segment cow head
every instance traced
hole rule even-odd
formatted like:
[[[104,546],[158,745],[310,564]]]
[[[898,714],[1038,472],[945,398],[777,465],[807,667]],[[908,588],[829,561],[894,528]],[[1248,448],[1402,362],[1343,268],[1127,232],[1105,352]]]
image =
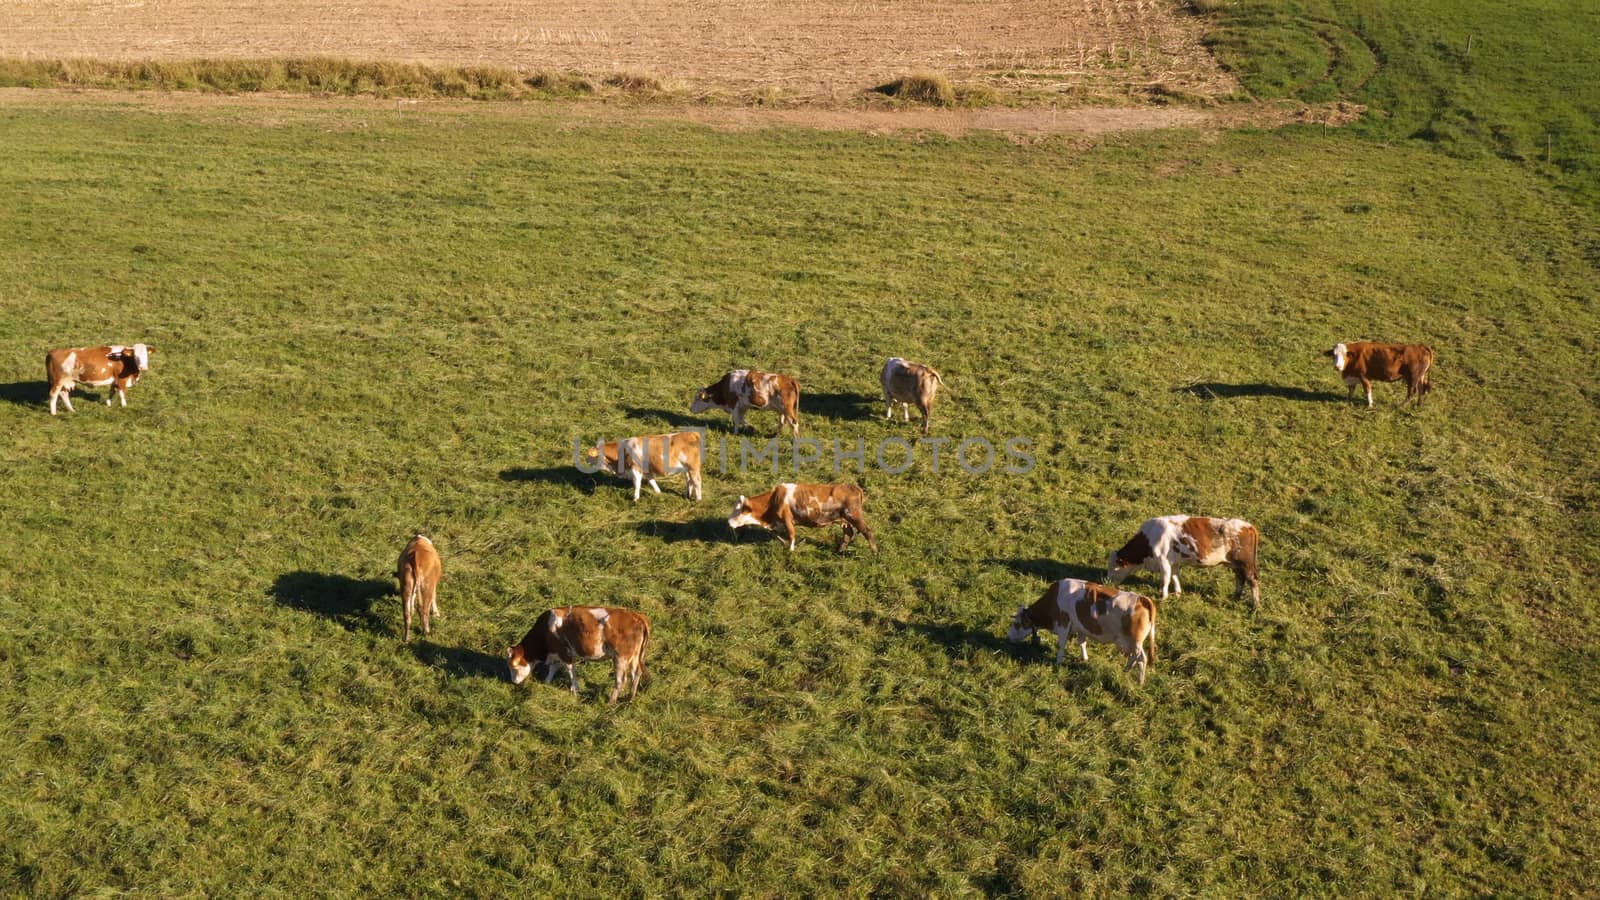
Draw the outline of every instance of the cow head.
[[[1009,626],[1007,634],[1007,640],[1013,643],[1019,643],[1037,636],[1038,626],[1031,621],[1027,607],[1019,607]]]
[[[601,471],[611,472],[612,467],[610,463],[615,459],[604,453],[600,447],[588,447],[583,451],[581,468],[588,472]]]
[[[1323,356],[1332,358],[1333,359],[1336,370],[1342,372],[1345,367],[1347,352],[1347,348],[1345,344],[1341,342],[1336,344],[1333,348],[1323,352]]]
[[[132,364],[135,372],[143,372],[149,368],[149,354],[154,352],[155,347],[141,343],[137,343],[129,347],[117,345],[111,347],[110,358]]]
[[[699,413],[721,407],[713,398],[713,389],[717,386],[713,386],[696,391],[691,403],[690,409],[691,413]]]
[[[517,645],[507,649],[507,657],[508,677],[512,684],[522,684],[533,671],[533,661],[528,659],[522,645]]]
[[[1119,584],[1132,572],[1138,567],[1141,561],[1131,561],[1122,557],[1119,551],[1113,551],[1109,554],[1107,568],[1107,581],[1113,584]]]
[[[747,525],[758,525],[762,523],[753,513],[751,505],[745,496],[741,495],[728,520],[730,528],[735,529]]]

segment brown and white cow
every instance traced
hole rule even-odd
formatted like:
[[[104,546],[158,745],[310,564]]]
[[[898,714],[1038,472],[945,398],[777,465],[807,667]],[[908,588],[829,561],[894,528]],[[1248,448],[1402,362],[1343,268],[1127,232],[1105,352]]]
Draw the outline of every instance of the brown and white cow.
[[[47,381],[49,385],[48,400],[51,414],[55,416],[57,400],[64,402],[69,412],[74,412],[69,393],[78,385],[112,386],[112,391],[107,395],[106,404],[111,405],[113,394],[120,398],[122,407],[126,407],[126,392],[149,367],[149,355],[155,348],[142,342],[130,346],[118,345],[94,347],[61,348],[48,351],[46,358]]]
[[[1088,662],[1087,645],[1090,641],[1115,644],[1128,660],[1127,668],[1139,667],[1139,684],[1144,685],[1147,664],[1155,660],[1156,605],[1152,600],[1144,596],[1076,579],[1064,579],[1051,585],[1034,604],[1019,609],[1008,630],[1007,639],[1015,643],[1027,640],[1039,631],[1049,631],[1059,638],[1055,665],[1063,664],[1068,640],[1074,637],[1079,643],[1083,661]],[[1148,636],[1148,656],[1142,645]]]
[[[702,498],[702,437],[698,430],[663,434],[635,437],[603,443],[585,450],[583,468],[587,471],[602,471],[633,480],[635,503],[640,499],[642,483],[647,482],[657,494],[661,492],[656,479],[686,472],[686,496],[694,502]]]
[[[615,703],[624,685],[631,680],[630,700],[635,696],[644,673],[643,659],[651,628],[650,621],[644,614],[624,608],[568,606],[549,610],[541,615],[519,644],[507,649],[508,674],[513,684],[520,684],[532,674],[535,664],[546,664],[545,684],[552,682],[558,666],[565,668],[572,692],[577,695],[575,663],[609,657],[615,660],[614,686],[609,702]]]
[[[413,616],[420,616],[423,635],[430,634],[430,617],[441,615],[437,603],[437,587],[442,571],[439,554],[430,539],[418,533],[402,551],[397,564],[397,575],[403,607],[404,627],[404,640],[409,643]]]
[[[874,553],[878,552],[874,536],[864,519],[863,510],[866,495],[859,485],[841,484],[810,484],[784,483],[776,486],[767,494],[748,498],[741,495],[727,523],[734,529],[747,525],[758,525],[773,531],[782,531],[788,542],[790,551],[794,550],[796,543],[795,524],[822,527],[838,524],[843,526],[844,538],[838,549],[843,553],[857,532],[865,536]]]
[[[785,426],[792,426],[794,436],[798,438],[800,428],[798,416],[799,387],[795,379],[787,375],[740,369],[727,372],[718,382],[697,391],[691,404],[691,412],[700,413],[712,409],[720,409],[731,412],[734,432],[738,433],[744,426],[744,412],[750,409],[775,409],[780,414],[779,435]]]
[[[1431,388],[1431,368],[1435,354],[1429,345],[1366,342],[1339,343],[1322,354],[1332,358],[1351,396],[1358,385],[1364,389],[1368,408],[1373,406],[1372,382],[1391,382],[1403,380],[1407,383],[1407,402],[1414,397],[1419,405]]]
[[[1107,581],[1117,585],[1139,567],[1162,576],[1162,601],[1167,598],[1169,585],[1177,593],[1183,593],[1176,569],[1186,565],[1205,567],[1226,565],[1234,571],[1236,578],[1236,596],[1242,596],[1246,584],[1250,586],[1253,604],[1259,607],[1259,585],[1257,569],[1259,534],[1256,527],[1244,520],[1181,515],[1147,519],[1133,537],[1108,557]]]
[[[909,362],[901,357],[891,357],[886,362],[880,377],[887,407],[886,418],[891,419],[895,402],[901,402],[904,420],[909,422],[909,404],[916,403],[922,415],[922,431],[924,435],[929,433],[931,411],[938,388],[943,386],[942,376],[930,366]]]

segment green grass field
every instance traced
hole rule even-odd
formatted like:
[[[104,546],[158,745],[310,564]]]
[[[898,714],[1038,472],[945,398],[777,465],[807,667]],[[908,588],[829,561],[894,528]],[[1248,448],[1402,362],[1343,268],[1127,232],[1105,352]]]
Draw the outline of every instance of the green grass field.
[[[0,886],[5,893],[798,894],[1580,894],[1600,883],[1600,735],[1597,730],[1600,425],[1600,229],[1582,192],[1526,161],[1321,128],[1104,138],[1092,147],[782,130],[728,133],[675,124],[601,124],[535,105],[167,104],[96,97],[73,104],[10,98],[0,111],[0,513],[11,546],[0,559]],[[786,480],[834,479],[828,467],[708,474],[703,503],[688,503],[677,480],[635,506],[622,482],[575,472],[572,441],[729,421],[687,413],[690,393],[735,365],[772,368],[800,378],[805,433],[822,441],[916,437],[915,426],[882,421],[876,371],[890,354],[934,363],[948,381],[934,436],[1030,439],[1034,471],[970,475],[951,465],[863,475],[882,555],[803,531],[799,549],[724,524],[735,498]],[[1233,599],[1228,572],[1193,572],[1160,611],[1158,657],[1142,690],[1108,646],[1053,670],[1047,649],[1005,644],[1005,622],[1056,577],[1092,577],[1144,517],[1177,511],[1245,516],[1263,530],[1263,608]],[[655,620],[640,697],[608,709],[609,664],[582,667],[583,692],[503,681],[499,655],[551,604],[632,605]],[[49,347],[137,339],[159,348],[125,410],[80,391],[74,415],[48,416],[41,359]],[[1423,340],[1438,351],[1434,393],[1422,408],[1399,408],[1403,386],[1381,385],[1375,410],[1351,403],[1321,349],[1348,339]],[[435,538],[446,566],[434,634],[403,646],[392,565],[416,530]]]

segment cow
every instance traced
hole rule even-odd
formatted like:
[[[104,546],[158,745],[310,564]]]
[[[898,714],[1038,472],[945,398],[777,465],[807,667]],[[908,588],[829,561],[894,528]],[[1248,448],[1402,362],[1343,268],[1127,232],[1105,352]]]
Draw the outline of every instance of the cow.
[[[874,553],[878,552],[874,536],[863,516],[865,494],[861,486],[846,484],[808,484],[784,483],[776,486],[767,494],[748,498],[741,495],[728,520],[729,527],[735,529],[747,525],[758,525],[773,531],[781,529],[792,553],[796,544],[795,524],[824,527],[834,524],[842,524],[844,535],[838,550],[843,553],[857,532],[865,536]]]
[[[1364,342],[1356,342],[1349,344],[1339,343],[1322,354],[1332,359],[1352,397],[1358,384],[1364,389],[1368,408],[1373,406],[1372,382],[1391,382],[1403,380],[1407,383],[1407,402],[1414,397],[1418,406],[1431,388],[1431,368],[1435,354],[1429,345]]]
[[[942,376],[930,366],[909,362],[899,357],[891,357],[886,362],[880,377],[887,407],[885,419],[892,419],[893,407],[896,402],[901,403],[904,420],[909,422],[909,406],[914,402],[922,413],[922,434],[929,434],[931,411],[938,388],[943,386]]]
[[[1236,579],[1236,596],[1242,596],[1246,584],[1250,586],[1253,606],[1259,607],[1259,585],[1257,569],[1259,531],[1246,520],[1180,515],[1173,515],[1146,520],[1134,536],[1108,557],[1107,580],[1117,586],[1136,569],[1141,568],[1160,575],[1162,580],[1161,600],[1166,601],[1170,586],[1176,594],[1183,591],[1176,570],[1185,565],[1205,567],[1226,565],[1234,571]]]
[[[120,398],[121,406],[126,407],[127,391],[149,367],[149,356],[156,348],[141,342],[130,346],[118,345],[53,349],[48,352],[45,361],[49,388],[47,396],[51,415],[56,415],[58,398],[63,402],[70,413],[74,411],[69,394],[77,385],[112,386],[105,403],[110,407],[113,395]]]
[[[650,621],[644,614],[624,608],[569,606],[549,610],[542,614],[520,642],[506,650],[508,675],[513,684],[522,684],[540,662],[546,665],[545,684],[553,681],[557,667],[565,667],[572,693],[577,694],[575,663],[609,657],[615,660],[614,687],[608,702],[615,704],[624,685],[631,681],[630,699],[635,697],[644,673],[644,653],[651,629]]]
[[[800,430],[798,408],[800,391],[798,383],[791,376],[740,369],[727,372],[719,381],[697,391],[691,403],[690,412],[699,413],[712,409],[721,409],[731,413],[734,433],[738,433],[744,426],[745,410],[774,408],[779,412],[780,420],[777,434],[781,434],[785,426],[792,426],[794,436],[798,438]]]
[[[1138,667],[1140,686],[1145,682],[1147,664],[1154,662],[1156,649],[1156,604],[1148,597],[1076,579],[1063,579],[1051,585],[1039,599],[1030,606],[1019,608],[1008,629],[1007,640],[1016,643],[1034,637],[1038,631],[1049,631],[1058,637],[1055,665],[1063,664],[1068,638],[1077,638],[1083,661],[1088,662],[1087,643],[1115,643],[1127,659],[1127,668]],[[1142,646],[1148,636],[1148,655]]]
[[[585,449],[583,468],[587,471],[603,471],[624,478],[632,477],[634,491],[633,500],[638,503],[642,484],[647,482],[657,494],[661,492],[656,479],[681,472],[686,473],[686,496],[692,501],[700,501],[702,494],[702,435],[697,430],[628,438],[604,443]]]
[[[437,587],[442,571],[439,554],[430,539],[418,533],[404,548],[397,563],[397,578],[399,582],[404,621],[404,642],[410,642],[413,615],[420,616],[423,635],[430,634],[430,617],[441,615],[437,603]]]

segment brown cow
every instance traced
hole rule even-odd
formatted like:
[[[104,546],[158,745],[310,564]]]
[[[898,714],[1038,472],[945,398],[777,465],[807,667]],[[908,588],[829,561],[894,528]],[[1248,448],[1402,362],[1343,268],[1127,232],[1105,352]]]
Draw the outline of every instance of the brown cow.
[[[1351,396],[1358,384],[1364,389],[1369,409],[1373,404],[1372,382],[1391,382],[1403,380],[1407,383],[1407,402],[1415,397],[1418,406],[1431,388],[1431,368],[1435,354],[1429,345],[1362,342],[1348,344],[1340,343],[1324,352],[1324,356],[1331,357]]]
[[[738,433],[744,426],[744,412],[749,409],[775,408],[780,414],[779,435],[786,425],[792,426],[794,436],[798,438],[800,428],[798,416],[799,387],[795,379],[787,375],[740,369],[727,372],[718,382],[697,391],[691,403],[691,412],[698,413],[715,408],[731,412],[734,432]]]
[[[640,499],[642,484],[647,481],[655,493],[661,493],[656,479],[682,472],[687,474],[686,496],[694,502],[702,498],[702,439],[698,430],[629,438],[586,448],[582,467],[586,471],[602,471],[633,480],[635,503]]]
[[[119,397],[122,406],[126,407],[126,392],[149,367],[149,355],[155,348],[141,342],[131,346],[115,345],[86,348],[60,348],[47,352],[46,365],[50,413],[55,416],[57,400],[64,402],[69,412],[74,412],[69,393],[79,384],[95,386],[112,385],[112,391],[107,395],[106,404],[111,405],[113,395]]]
[[[643,659],[651,628],[650,621],[644,614],[624,608],[568,606],[549,610],[541,615],[519,644],[506,650],[509,677],[515,685],[525,681],[539,662],[546,665],[545,684],[552,681],[558,666],[565,668],[572,693],[577,694],[575,662],[611,657],[615,660],[614,687],[608,702],[615,703],[624,685],[631,680],[630,700],[635,697],[644,673]]]
[[[1185,565],[1204,567],[1227,565],[1236,575],[1236,596],[1241,596],[1246,585],[1251,588],[1253,605],[1259,606],[1259,582],[1257,568],[1259,532],[1253,525],[1242,519],[1226,519],[1198,516],[1172,515],[1144,521],[1137,533],[1108,558],[1107,581],[1118,585],[1131,573],[1141,567],[1162,577],[1161,600],[1167,600],[1170,585],[1179,594],[1182,589],[1176,570]]]
[[[728,521],[730,527],[736,529],[745,525],[759,525],[775,532],[781,528],[792,552],[796,543],[795,524],[820,527],[838,524],[843,526],[844,538],[838,549],[843,553],[858,531],[865,536],[874,553],[878,552],[873,533],[864,520],[863,510],[865,497],[862,487],[846,484],[806,484],[784,483],[776,486],[767,494],[748,498],[741,496]]]
[[[1017,610],[1006,635],[1011,642],[1022,642],[1041,630],[1053,632],[1059,638],[1055,665],[1063,664],[1068,638],[1078,639],[1083,660],[1087,662],[1087,642],[1114,643],[1126,655],[1128,668],[1139,667],[1139,684],[1144,685],[1147,664],[1155,659],[1156,606],[1153,601],[1143,596],[1076,579],[1064,579],[1051,585],[1034,604]],[[1148,656],[1141,645],[1149,637]]]
[[[442,571],[440,557],[433,543],[425,536],[417,534],[406,546],[398,560],[397,569],[404,620],[404,640],[409,643],[413,616],[420,615],[422,631],[426,635],[430,633],[430,616],[440,616],[437,604],[437,587]]]
[[[893,357],[887,360],[880,377],[887,405],[886,418],[892,419],[893,405],[897,402],[901,403],[905,422],[909,420],[909,404],[916,403],[922,415],[922,431],[924,435],[929,433],[931,412],[938,387],[943,385],[942,376],[930,366],[909,362],[899,357]]]

